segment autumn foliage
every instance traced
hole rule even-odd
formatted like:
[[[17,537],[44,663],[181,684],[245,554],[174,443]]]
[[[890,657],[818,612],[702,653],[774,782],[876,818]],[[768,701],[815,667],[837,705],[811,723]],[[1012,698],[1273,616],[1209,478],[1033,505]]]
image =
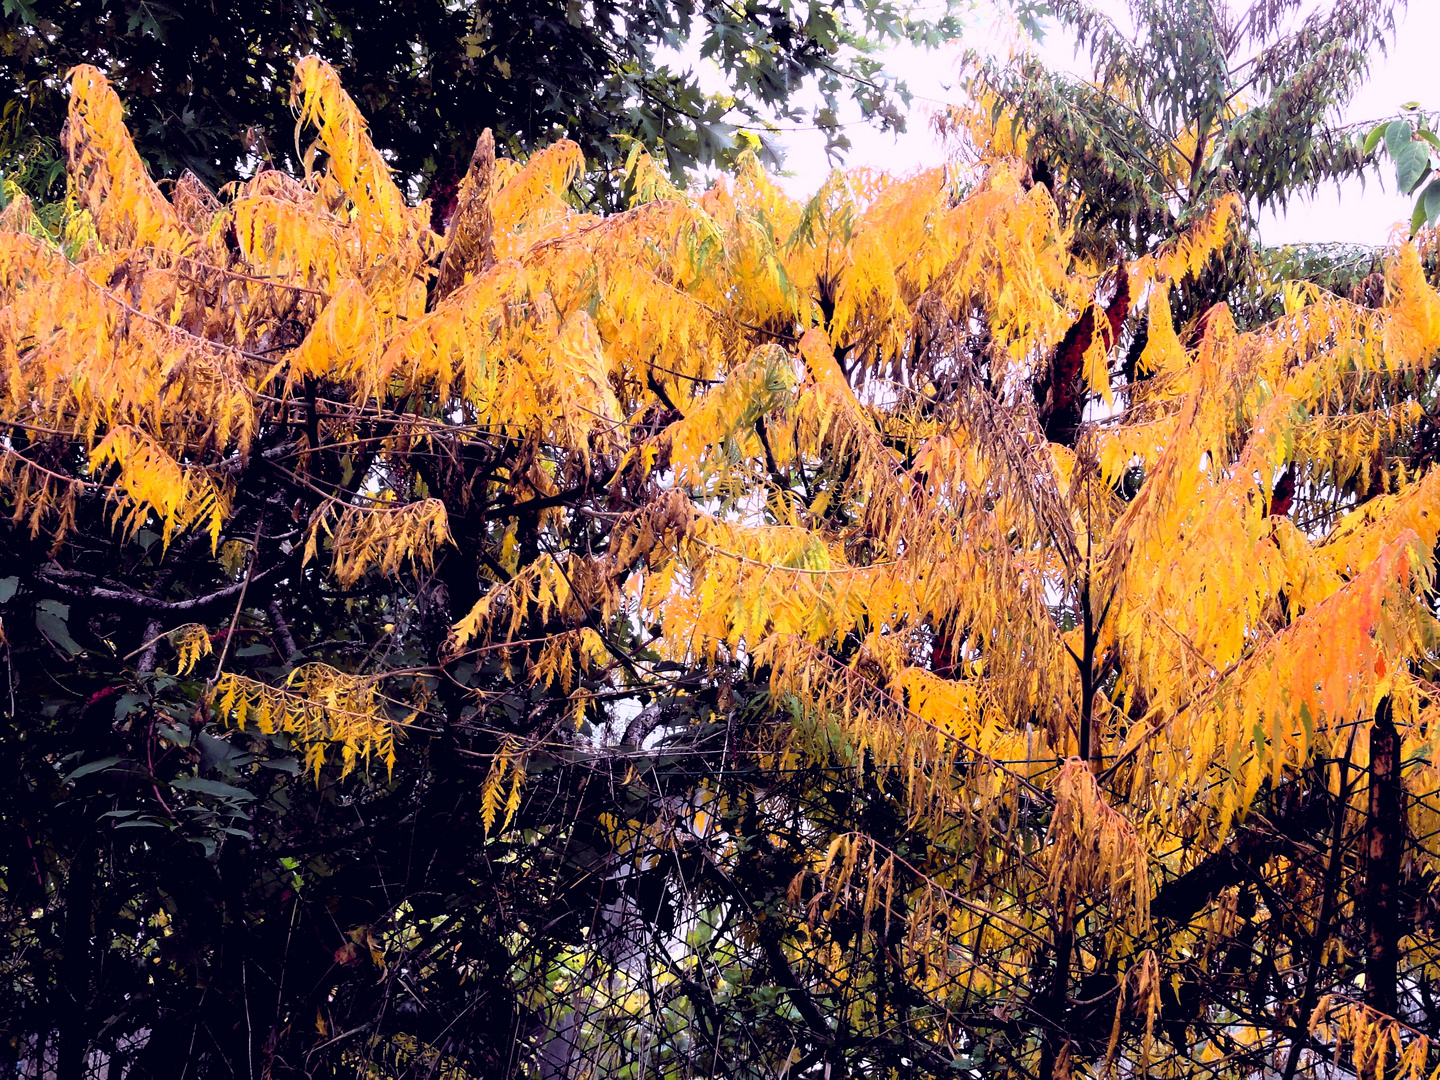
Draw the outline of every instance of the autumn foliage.
[[[1047,191],[1007,158],[901,178],[837,172],[808,203],[791,201],[753,161],[697,196],[676,190],[642,153],[628,164],[633,209],[596,218],[566,196],[585,163],[567,142],[513,163],[482,138],[443,238],[397,187],[333,70],[311,58],[297,67],[292,100],[312,143],[304,177],[267,170],[216,195],[191,178],[157,188],[130,143],[116,96],[93,68],[74,71],[65,141],[74,204],[61,237],[42,230],[20,196],[0,216],[0,476],[15,584],[0,610],[8,640],[37,666],[10,676],[24,703],[44,697],[40,666],[148,696],[115,754],[136,767],[94,807],[152,828],[110,831],[112,851],[175,843],[202,861],[245,849],[254,868],[320,856],[299,824],[273,825],[267,798],[410,790],[409,770],[471,769],[453,789],[475,809],[447,842],[489,854],[464,943],[419,913],[424,861],[328,946],[325,975],[266,988],[239,1035],[213,1035],[209,1069],[246,1052],[279,1076],[315,1059],[380,1075],[620,1075],[643,1059],[658,1075],[1310,1076],[1322,1060],[1371,1075],[1434,1075],[1436,924],[1425,893],[1437,856],[1434,552],[1440,528],[1440,478],[1428,454],[1440,320],[1429,237],[1391,252],[1379,307],[1285,284],[1283,317],[1242,328],[1222,305],[1177,327],[1168,294],[1220,252],[1240,207],[1222,198],[1153,250],[1118,263],[1084,257]],[[1381,706],[1397,737],[1406,909],[1389,931],[1401,968],[1386,1011],[1366,991],[1368,917],[1380,897],[1366,862],[1372,725]],[[382,1007],[353,1039],[330,983],[359,968],[401,997],[463,961],[500,1045]],[[13,895],[12,932],[58,907],[76,855],[57,854]],[[202,821],[208,782],[259,796],[253,824]],[[560,868],[579,845],[593,904],[563,907]],[[255,754],[218,782],[214,754],[185,756],[199,736]],[[137,885],[136,925],[169,907]],[[120,1054],[113,1026],[84,1044]],[[294,778],[262,766],[294,749]],[[160,952],[179,986],[191,962]]]

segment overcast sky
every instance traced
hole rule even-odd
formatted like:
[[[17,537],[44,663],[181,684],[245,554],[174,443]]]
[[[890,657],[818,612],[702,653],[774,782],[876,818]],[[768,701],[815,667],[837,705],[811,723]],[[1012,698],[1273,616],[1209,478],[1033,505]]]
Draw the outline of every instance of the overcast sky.
[[[965,48],[1007,50],[1015,32],[994,21],[978,19],[966,38],[951,47],[930,52],[908,48],[894,50],[886,56],[887,68],[907,81],[915,96],[905,135],[883,134],[863,124],[852,124],[845,129],[854,144],[845,163],[901,171],[940,164],[946,155],[930,130],[929,115],[962,97],[956,87],[956,59]],[[1269,214],[1260,222],[1263,240],[1271,244],[1305,241],[1385,242],[1398,222],[1408,221],[1412,202],[1396,194],[1388,164],[1381,164],[1386,176],[1372,175],[1363,186],[1357,180],[1337,192],[1333,186],[1322,190],[1315,199],[1293,202],[1284,215]],[[1426,109],[1440,109],[1440,79],[1436,78],[1434,42],[1440,38],[1440,1],[1412,0],[1394,46],[1373,67],[1370,81],[1345,113],[1347,123],[1393,115],[1402,102],[1417,101]],[[824,139],[817,131],[803,130],[786,131],[779,137],[787,152],[785,185],[795,196],[812,194],[830,169],[823,150]],[[1085,65],[1074,57],[1073,44],[1052,27],[1039,51],[1051,65],[1079,72]]]

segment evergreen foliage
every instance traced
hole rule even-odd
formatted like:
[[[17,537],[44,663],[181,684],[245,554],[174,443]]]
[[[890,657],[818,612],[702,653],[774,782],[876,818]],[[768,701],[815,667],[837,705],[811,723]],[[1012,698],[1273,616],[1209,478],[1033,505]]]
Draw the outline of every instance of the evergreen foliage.
[[[976,84],[992,104],[990,119],[1025,131],[1023,153],[1038,182],[1048,183],[1063,206],[1074,205],[1078,222],[1128,252],[1141,254],[1204,211],[1220,196],[1234,192],[1249,210],[1287,203],[1292,197],[1361,172],[1368,160],[1352,133],[1338,126],[1337,119],[1393,36],[1402,0],[1338,0],[1306,9],[1298,0],[1257,0],[1235,7],[1219,0],[1128,0],[1130,33],[1090,0],[1060,0],[1052,6],[1061,27],[1094,62],[1094,81],[1081,81],[1049,70],[1033,58],[982,67]]]
[[[293,122],[286,101],[291,66],[300,55],[317,54],[340,69],[407,190],[428,193],[443,220],[478,134],[488,126],[512,156],[523,156],[560,138],[576,140],[592,163],[614,165],[625,158],[629,139],[660,155],[676,178],[697,164],[731,161],[747,147],[773,153],[762,118],[820,124],[836,151],[849,144],[835,115],[842,102],[855,101],[873,122],[903,128],[906,90],[885,76],[873,50],[901,40],[936,44],[958,29],[952,5],[921,19],[893,0],[851,0],[827,4],[619,0],[533,0],[494,4],[328,0],[256,0],[216,3],[89,0],[20,0],[4,4],[0,20],[0,98],[4,99],[0,160],[11,170],[24,158],[44,163],[64,115],[64,78],[74,64],[94,64],[123,91],[138,149],[159,175],[174,178],[188,168],[212,187],[251,172],[256,161],[298,170]],[[679,53],[693,44],[724,73],[727,93],[706,93]],[[822,102],[811,116],[794,103],[801,86],[817,87]]]

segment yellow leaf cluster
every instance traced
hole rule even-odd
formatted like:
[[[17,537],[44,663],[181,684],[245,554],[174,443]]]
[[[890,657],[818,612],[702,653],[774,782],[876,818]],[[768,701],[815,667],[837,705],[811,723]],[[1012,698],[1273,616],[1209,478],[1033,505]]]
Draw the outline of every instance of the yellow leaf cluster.
[[[383,503],[346,506],[331,536],[332,556],[331,573],[344,586],[352,585],[373,569],[386,576],[397,576],[406,560],[419,570],[432,568],[435,553],[442,545],[451,542],[445,505],[438,499],[427,499],[395,507]],[[311,525],[304,556],[306,562],[315,554],[320,528],[328,526],[328,515],[323,511]]]
[[[202,469],[184,467],[142,431],[124,426],[111,429],[91,454],[90,467],[92,474],[103,475],[112,465],[119,472],[111,490],[115,503],[115,521],[130,536],[154,517],[160,523],[162,542],[167,547],[175,534],[202,525],[215,548],[228,511],[228,494]]]
[[[1326,996],[1317,1005],[1310,1020],[1310,1030],[1323,1041],[1334,1045],[1336,1066],[1345,1057],[1349,1058],[1357,1075],[1373,1076],[1378,1080],[1392,1077],[1396,1080],[1433,1080],[1440,1075],[1440,1066],[1429,1068],[1430,1039],[1402,1021],[1379,1012],[1360,1003]]]
[[[519,807],[525,774],[525,759],[514,739],[507,739],[495,755],[482,787],[481,796],[482,824],[487,835],[493,831],[498,817],[501,831],[508,827]]]
[[[373,757],[392,769],[395,761],[395,727],[406,722],[393,720],[372,679],[350,675],[318,662],[297,666],[281,688],[228,672],[221,674],[213,690],[212,707],[215,713],[243,731],[249,723],[265,734],[281,732],[291,736],[305,749],[305,769],[318,776],[330,747],[339,746],[341,775],[349,774],[360,761],[368,766]]]
[[[68,168],[83,206],[90,211],[100,241],[109,247],[152,247],[178,254],[193,244],[193,237],[181,222],[172,204],[166,200],[147,172],[126,131],[120,101],[99,70],[89,65],[79,65],[69,73],[70,102],[69,117],[63,137]]]
[[[204,624],[196,623],[187,623],[169,632],[168,639],[176,653],[177,663],[176,674],[183,675],[191,673],[200,659],[211,654],[213,650],[210,636]]]

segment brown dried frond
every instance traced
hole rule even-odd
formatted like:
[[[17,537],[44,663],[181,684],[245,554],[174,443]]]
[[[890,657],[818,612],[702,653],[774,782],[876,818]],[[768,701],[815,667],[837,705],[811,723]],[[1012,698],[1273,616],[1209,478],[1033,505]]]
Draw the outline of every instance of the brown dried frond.
[[[695,514],[693,505],[685,493],[675,488],[667,488],[640,509],[625,516],[612,531],[608,556],[617,574],[627,571],[633,564],[642,559],[654,563],[675,552],[679,546],[693,531]]]
[[[463,284],[488,268],[495,259],[493,201],[495,182],[495,151],[492,130],[486,127],[479,137],[466,174],[461,183],[455,211],[446,233],[445,252],[440,264],[434,298],[437,303]]]
[[[397,576],[407,560],[414,568],[428,570],[433,564],[435,550],[451,541],[445,504],[440,500],[431,498],[399,506],[380,504],[365,506],[353,505],[345,509],[333,534],[332,573],[343,586],[352,585],[372,569],[386,576]],[[328,507],[312,523],[304,554],[305,562],[314,556],[321,526],[328,528]]]
[[[11,519],[17,523],[24,521],[32,538],[47,529],[58,549],[74,527],[77,504],[87,486],[86,481],[69,477],[40,465],[10,448],[0,448],[0,491],[4,491],[11,500]]]
[[[1384,1014],[1360,1002],[1329,995],[1321,999],[1309,1019],[1309,1031],[1324,1042],[1332,1042],[1335,1049],[1335,1062],[1338,1068],[1348,1043],[1350,1061],[1357,1075],[1382,1080],[1389,1076],[1397,1080],[1434,1080],[1440,1069],[1429,1070],[1431,1043],[1426,1035],[1398,1018]]]
[[[1070,909],[1080,897],[1107,901],[1114,918],[1128,926],[1133,934],[1142,934],[1150,924],[1150,886],[1146,846],[1129,820],[1108,804],[1087,763],[1075,757],[1065,762],[1054,782],[1055,807],[1049,829],[1049,877],[1048,898],[1052,906]]]
[[[198,236],[205,236],[222,205],[219,199],[197,175],[186,169],[175,183],[171,196],[171,202],[179,218]]]
[[[23,192],[12,193],[7,204],[0,212],[0,231],[7,231],[33,234],[40,224],[34,210],[32,201]]]

